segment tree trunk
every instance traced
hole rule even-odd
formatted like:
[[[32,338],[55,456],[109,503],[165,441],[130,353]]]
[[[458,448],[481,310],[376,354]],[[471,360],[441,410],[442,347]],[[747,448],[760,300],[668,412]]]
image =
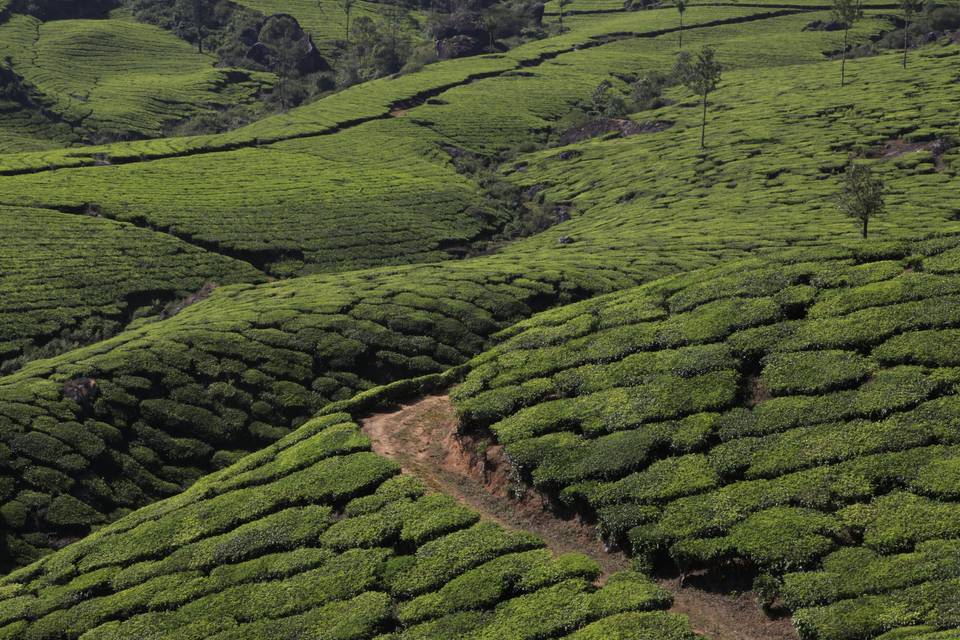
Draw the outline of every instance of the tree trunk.
[[[201,0],[194,0],[194,18],[198,49],[199,54],[203,54],[203,35],[202,31],[203,27],[203,8]]]
[[[868,226],[869,218],[865,216],[862,220],[862,238],[867,240],[868,234]]]
[[[845,64],[847,48],[848,36],[848,28],[845,28],[844,35],[844,40],[842,53],[841,72],[841,87],[843,87],[845,83]]]
[[[903,68],[906,69],[907,67],[908,40],[908,32],[910,24],[910,20],[906,20],[906,25],[904,29],[904,42],[903,63]]]
[[[703,106],[702,115],[701,132],[700,147],[701,149],[705,148],[705,129],[707,109],[707,95],[705,92],[703,95]]]
[[[683,13],[680,13],[680,24],[678,38],[678,48],[682,51],[683,23]]]

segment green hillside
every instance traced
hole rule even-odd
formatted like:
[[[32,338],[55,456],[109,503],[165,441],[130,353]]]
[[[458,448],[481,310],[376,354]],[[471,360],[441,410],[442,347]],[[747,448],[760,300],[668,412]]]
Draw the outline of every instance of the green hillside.
[[[604,536],[652,564],[669,560],[686,572],[739,558],[760,570],[762,587],[793,611],[801,637],[836,640],[872,637],[893,628],[921,623],[938,629],[954,625],[960,578],[953,538],[958,537],[958,360],[954,353],[958,313],[958,237],[951,236],[915,243],[877,243],[851,250],[831,248],[782,251],[776,259],[736,262],[545,313],[506,331],[503,344],[477,359],[456,397],[467,430],[489,429],[526,480],[570,507],[594,516]]]
[[[828,3],[767,1],[691,4],[682,15],[669,3],[648,9],[592,0],[560,3],[435,3],[390,26],[391,4],[359,1],[350,16],[364,27],[348,38],[342,2],[288,0],[0,1],[0,639],[249,638],[679,640],[940,640],[960,637],[960,384],[959,9],[943,4],[866,3],[847,35]],[[838,196],[860,169],[866,166],[885,202],[865,226],[840,212]],[[723,75],[707,97],[696,94],[678,49],[689,54],[715,50]],[[412,47],[385,72],[344,80],[346,69],[397,55],[400,40]],[[440,60],[442,50],[483,36],[483,54]],[[294,29],[287,50],[269,38]],[[290,88],[304,93],[289,105],[278,100]],[[904,53],[904,7],[913,10]]]
[[[114,137],[159,136],[168,124],[217,109],[250,101],[260,91],[272,84],[272,76],[235,70],[213,68],[213,57],[198,54],[191,46],[161,29],[124,19],[98,20],[59,20],[43,22],[25,15],[13,15],[0,29],[0,58],[9,60],[13,71],[45,98],[47,108],[68,124],[76,135],[92,140]]]
[[[530,279],[521,271],[499,271],[464,261],[455,265],[359,272],[332,277],[314,277],[256,287],[245,285],[216,289],[207,301],[190,306],[169,320],[149,323],[105,341],[51,359],[34,362],[0,380],[0,436],[5,456],[5,473],[0,473],[0,509],[9,527],[5,543],[11,562],[22,565],[65,538],[76,539],[95,525],[155,499],[177,493],[204,474],[276,440],[333,401],[345,400],[379,384],[440,372],[463,363],[485,348],[492,333],[552,304],[626,286],[624,279],[597,279],[584,268],[546,271]],[[51,516],[49,509],[58,496],[68,494],[82,507],[68,523]],[[70,389],[88,387],[81,396]]]
[[[369,452],[369,441],[345,413],[308,422],[284,440],[196,483],[189,491],[134,513],[34,565],[0,580],[0,638],[300,638],[350,639],[515,638],[568,637],[580,640],[612,636],[669,640],[694,640],[683,619],[657,611],[670,605],[670,595],[639,574],[628,572],[612,575],[601,588],[592,584],[600,569],[584,555],[551,556],[535,536],[501,529],[440,494],[428,494],[414,477],[399,475],[397,465]],[[72,507],[63,502],[65,516]]]
[[[260,282],[266,279],[250,265],[201,250],[169,236],[89,215],[76,215],[35,208],[0,207],[0,273],[0,296],[5,300],[0,315],[0,362],[12,360],[37,347],[47,347],[50,341],[59,339],[70,346],[71,337],[83,344],[96,337],[108,337],[133,319],[134,313],[157,302],[166,304],[193,294],[209,283],[224,285],[240,281]],[[5,374],[15,363],[5,363]]]

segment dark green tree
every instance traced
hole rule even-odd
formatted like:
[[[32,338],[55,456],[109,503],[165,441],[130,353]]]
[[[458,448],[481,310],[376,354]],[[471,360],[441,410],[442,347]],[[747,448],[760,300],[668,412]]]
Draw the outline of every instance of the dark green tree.
[[[832,14],[835,21],[841,23],[844,29],[844,36],[842,52],[841,71],[841,88],[845,83],[845,64],[848,45],[848,36],[849,30],[854,24],[858,20],[863,17],[863,11],[859,0],[833,0]]]
[[[906,69],[909,44],[909,32],[914,15],[921,9],[921,4],[919,0],[900,0],[900,7],[903,14],[904,25],[903,32],[903,55],[902,64],[904,69]]]
[[[856,220],[861,229],[861,235],[865,240],[868,236],[868,227],[871,218],[882,213],[885,205],[884,198],[884,182],[878,177],[874,176],[872,170],[868,165],[851,163],[846,169],[841,190],[837,197],[837,206],[846,215]]]
[[[210,20],[211,12],[210,0],[177,0],[175,7],[175,13],[183,25],[185,31],[192,31],[196,41],[199,53],[203,53],[203,46],[207,24]]]
[[[678,49],[682,50],[683,34],[683,19],[687,6],[686,0],[675,0],[676,7],[678,11],[679,17],[678,47]]]
[[[700,50],[695,60],[688,52],[682,52],[678,54],[674,70],[675,77],[693,93],[701,97],[702,103],[702,116],[700,145],[701,149],[705,147],[705,130],[708,95],[718,87],[722,73],[722,66],[716,59],[715,51],[712,47],[706,46]]]
[[[307,37],[295,20],[288,15],[277,15],[269,18],[264,24],[259,35],[259,42],[267,48],[271,65],[278,78],[277,92],[282,110],[288,108],[293,100],[291,82],[294,77],[298,75],[298,63],[306,48]]]

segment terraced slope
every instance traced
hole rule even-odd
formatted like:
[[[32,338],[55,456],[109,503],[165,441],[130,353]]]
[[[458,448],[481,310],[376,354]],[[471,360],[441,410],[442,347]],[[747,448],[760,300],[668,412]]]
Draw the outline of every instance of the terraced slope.
[[[857,60],[849,66],[854,81],[843,91],[837,84],[835,63],[729,71],[712,101],[714,115],[707,120],[707,151],[698,151],[699,116],[690,97],[680,90],[667,94],[678,103],[634,118],[673,124],[664,131],[608,140],[595,140],[526,155],[504,169],[518,186],[573,205],[574,219],[506,250],[510,255],[536,253],[566,235],[577,239],[577,251],[606,252],[635,251],[653,256],[682,256],[689,252],[828,241],[850,232],[849,222],[838,216],[832,200],[838,174],[851,157],[876,158],[875,169],[887,183],[891,215],[873,221],[878,232],[950,228],[960,208],[951,186],[956,180],[958,151],[953,142],[958,98],[952,83],[957,48],[936,46],[914,53],[908,70],[897,68],[891,55]],[[720,41],[721,52],[732,45]]]
[[[470,363],[471,371],[455,396],[466,430],[491,432],[525,480],[571,508],[597,519],[600,533],[653,566],[668,561],[686,572],[743,566],[758,573],[757,589],[792,611],[802,639],[830,640],[873,638],[894,629],[912,628],[887,637],[906,637],[959,626],[960,579],[958,465],[960,458],[960,360],[955,352],[960,321],[960,237],[954,235],[915,243],[870,243],[851,249],[831,247],[782,250],[773,258],[735,261],[712,270],[668,278],[643,287],[546,312],[501,333],[504,343]]]
[[[449,258],[476,239],[490,236],[513,216],[484,197],[478,185],[457,174],[450,161],[451,142],[464,146],[473,135],[500,130],[507,145],[522,142],[567,108],[569,101],[590,90],[597,79],[590,67],[612,71],[632,69],[662,45],[657,38],[638,38],[561,55],[543,65],[542,78],[514,74],[471,84],[472,79],[532,65],[614,29],[643,28],[648,36],[669,27],[671,18],[664,12],[652,12],[641,19],[633,14],[608,18],[577,33],[523,47],[509,54],[432,65],[419,74],[361,85],[310,106],[222,136],[149,141],[95,148],[56,151],[59,162],[97,165],[5,178],[0,186],[0,200],[19,207],[26,204],[73,213],[93,212],[176,237],[203,249],[250,263],[277,276]],[[380,118],[396,108],[421,102],[435,92],[459,110],[468,129],[452,127],[452,111],[439,104],[411,110],[406,118]],[[742,10],[704,8],[702,16],[690,15],[691,24],[738,20],[747,14]],[[522,118],[505,118],[500,109],[515,101],[520,83],[529,88]],[[9,336],[6,341],[28,337],[35,341],[70,329],[70,320],[56,326],[38,325],[30,336]],[[31,172],[42,167],[20,165],[48,156],[24,154],[6,157],[17,169]],[[799,28],[798,18],[770,18],[772,33]],[[45,276],[53,290],[67,289],[73,284],[51,270]],[[622,269],[637,257],[610,256],[608,266]],[[493,123],[526,121],[529,126],[513,130]],[[796,48],[793,56],[806,59],[805,47],[820,42],[815,39]],[[731,27],[714,27],[703,31],[726,37]],[[647,263],[639,274],[644,280],[658,274]],[[144,254],[159,253],[170,241],[163,240]],[[689,267],[701,265],[707,257],[690,257]],[[285,142],[256,144],[265,135]],[[110,302],[119,308],[127,305],[120,295]],[[171,157],[147,161],[152,154]],[[466,84],[446,93],[444,87]]]
[[[277,275],[342,270],[394,263],[436,261],[450,256],[444,249],[463,245],[505,223],[506,215],[483,200],[476,185],[458,174],[441,146],[441,139],[404,121],[371,122],[340,134],[233,151],[125,165],[92,167],[8,178],[0,188],[0,200],[74,211],[94,202],[104,216],[168,232],[210,250],[245,260]]]
[[[369,441],[345,413],[312,420],[282,441],[196,483],[192,489],[134,513],[47,558],[0,580],[0,637],[30,639],[210,638],[439,639],[623,638],[669,640],[695,640],[684,618],[662,612],[670,603],[670,595],[637,573],[614,574],[601,588],[592,584],[600,569],[580,553],[552,558],[536,537],[478,521],[478,516],[441,494],[426,495],[418,480],[399,474],[396,464],[369,452]]]
[[[67,338],[59,350],[70,346],[73,341],[87,342],[116,333],[130,320],[137,309],[157,301],[167,303],[194,293],[209,284],[227,285],[237,282],[263,282],[266,278],[249,264],[204,251],[165,235],[88,215],[74,215],[36,208],[0,207],[0,300],[0,362],[14,359],[39,347],[47,347],[52,339]]]
[[[0,27],[0,59],[10,58],[12,69],[47,98],[50,109],[71,126],[75,133],[89,140],[129,136],[139,137],[160,135],[166,125],[192,116],[250,101],[259,92],[272,84],[272,75],[213,67],[214,58],[196,53],[188,44],[159,28],[123,19],[40,21],[28,16],[14,15]]]
[[[118,518],[124,511],[179,492],[201,476],[280,438],[321,408],[379,384],[441,371],[461,364],[485,348],[490,334],[555,303],[628,286],[629,280],[601,278],[582,267],[545,270],[528,278],[522,269],[496,271],[484,261],[353,273],[332,277],[314,277],[260,286],[225,287],[170,319],[127,331],[112,339],[52,359],[33,362],[15,374],[0,379],[0,512],[6,525],[4,563],[19,565],[88,532],[91,525]],[[49,509],[58,499],[74,506],[68,518]]]
[[[689,165],[678,162],[676,191],[662,217],[629,202],[614,187],[585,194],[579,215],[550,232],[516,243],[499,254],[451,266],[433,265],[300,279],[253,289],[230,289],[170,320],[126,332],[107,342],[32,366],[0,381],[3,403],[0,431],[11,447],[2,500],[12,504],[8,562],[19,564],[86,532],[90,525],[180,490],[207,471],[274,440],[321,407],[377,384],[448,369],[481,352],[493,332],[544,307],[630,286],[669,273],[740,257],[758,245],[835,243],[853,230],[826,204],[827,180],[807,205],[792,193],[796,208],[780,207],[781,228],[764,242],[757,205],[740,220],[737,208],[718,206],[709,215],[695,207],[703,198],[736,191],[736,185],[704,178],[701,190],[690,188]],[[449,206],[445,224],[434,227],[445,242],[463,240],[464,203],[484,206],[483,197],[467,179],[456,175],[438,145],[467,141],[474,130],[435,132],[453,121],[420,117],[441,104],[411,109],[406,118],[379,118],[401,96],[424,95],[475,76],[523,67],[543,74],[545,91],[530,91],[529,113],[560,108],[575,91],[562,89],[574,80],[587,88],[587,64],[606,69],[627,68],[622,60],[640,61],[663,44],[659,39],[634,37],[564,53],[575,44],[641,18],[631,15],[598,18],[588,30],[533,44],[506,55],[434,65],[420,74],[370,83],[231,136],[155,141],[108,147],[115,152],[138,153],[152,144],[159,154],[185,154],[192,144],[224,144],[255,131],[289,132],[290,140],[274,144],[154,160],[129,157],[112,166],[65,169],[4,178],[0,188],[10,200],[60,201],[65,210],[85,210],[92,203],[143,225],[146,210],[162,228],[211,250],[267,262],[280,274],[341,264],[407,259],[425,238],[409,225],[403,208],[428,196],[435,209],[409,219],[424,221]],[[923,83],[935,87],[941,102],[919,100],[918,120],[927,132],[943,133],[950,58],[914,56],[927,72],[905,79],[890,56],[850,63],[851,73],[876,73],[877,95],[909,97]],[[950,229],[944,215],[951,204],[952,156],[948,152],[929,171],[918,163],[917,180],[897,182],[907,196],[930,204],[897,217],[897,228],[880,226],[879,233],[889,237],[915,229]],[[807,16],[754,15],[741,9],[704,7],[703,21],[755,19],[738,27],[758,29],[768,45],[777,34],[795,34]],[[835,62],[751,73],[806,73],[812,98],[830,106],[845,98],[826,78]],[[258,215],[258,207],[310,198],[311,208],[339,193],[338,216],[305,220],[304,211],[291,206],[288,215]],[[92,509],[74,523],[58,524],[44,517],[51,500],[67,492]],[[745,183],[744,201],[760,196],[755,161],[729,160]],[[628,160],[609,176],[580,165],[589,182],[616,181],[649,164]],[[846,147],[825,142],[806,152],[834,167],[846,160]],[[479,81],[442,95],[466,104],[471,86],[539,79],[512,74]],[[663,142],[654,135],[584,145],[633,150]],[[524,176],[555,166],[554,152],[537,152]],[[346,116],[354,104],[365,104],[374,121],[349,126]],[[883,129],[846,130],[844,144],[864,144]],[[150,186],[170,175],[191,188],[169,188],[151,198]],[[732,71],[728,92],[751,86],[748,74]],[[708,37],[733,38],[729,25],[703,27]],[[799,45],[779,61],[809,60],[810,52]],[[649,12],[647,27],[671,23],[667,12]],[[773,110],[778,97],[757,91],[764,101],[754,111]],[[732,137],[750,122],[731,118],[731,131],[715,135]],[[295,241],[315,252],[308,258],[283,245]],[[632,185],[651,189],[658,179],[655,173]],[[261,193],[266,178],[254,177],[254,165],[276,188]],[[557,180],[550,197],[571,196]],[[439,240],[417,258],[436,258]],[[123,291],[117,291],[113,308],[125,308]],[[720,228],[736,229],[742,222],[746,232],[721,235]],[[246,229],[226,216],[240,210]],[[681,142],[693,133],[675,126]],[[504,101],[517,97],[513,89],[502,91]],[[95,380],[90,396],[76,394]],[[473,99],[480,111],[493,102]],[[337,168],[328,181],[323,167]],[[231,250],[217,243],[228,236]],[[560,245],[564,233],[575,241]]]

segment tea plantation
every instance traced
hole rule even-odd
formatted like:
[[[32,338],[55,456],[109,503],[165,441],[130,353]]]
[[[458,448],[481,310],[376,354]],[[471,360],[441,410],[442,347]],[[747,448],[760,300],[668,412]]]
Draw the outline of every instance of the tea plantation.
[[[250,638],[680,640],[777,640],[960,639],[960,394],[959,11],[939,3],[916,8],[908,60],[899,49],[904,5],[867,1],[850,31],[843,87],[838,56],[846,34],[827,3],[762,1],[690,4],[683,15],[683,51],[714,48],[723,78],[705,100],[675,71],[680,33],[677,7],[576,0],[546,3],[544,23],[489,45],[491,53],[433,62],[426,24],[447,10],[437,2],[392,32],[425,55],[393,76],[320,90],[306,104],[233,127],[191,127],[251,107],[277,88],[278,76],[198,53],[179,1],[0,1],[0,639]],[[348,39],[342,1],[219,0],[207,35],[215,44],[235,27],[230,16],[291,14],[330,61],[387,55]],[[836,206],[853,161],[881,180],[885,210],[870,218],[869,237]],[[413,456],[442,441],[457,481],[442,486],[396,460],[367,424],[373,413]],[[426,396],[446,402],[450,421],[428,413],[411,441],[408,411]],[[259,21],[238,36],[237,60],[259,47]],[[394,12],[391,3],[357,2],[351,20]],[[134,18],[167,8],[175,19],[146,24]],[[502,513],[533,517],[539,537]],[[560,529],[577,539],[575,552],[558,542]],[[477,19],[467,6],[449,22]]]
[[[131,514],[63,550],[0,580],[0,637],[29,639],[92,638],[241,638],[412,639],[469,638],[474,639],[568,637],[578,640],[615,637],[668,640],[695,640],[683,618],[661,611],[670,605],[671,595],[634,571],[614,574],[600,588],[593,584],[600,567],[579,553],[553,557],[536,537],[478,521],[478,515],[441,494],[427,494],[417,478],[400,474],[396,464],[369,451],[369,441],[345,413],[311,420],[279,442],[197,482],[190,490]]]
[[[500,272],[469,260],[455,265],[347,273],[336,277],[314,277],[256,287],[245,285],[219,288],[204,302],[188,307],[169,320],[151,322],[112,338],[52,359],[32,362],[16,373],[0,379],[0,434],[5,462],[0,477],[0,510],[9,529],[5,542],[10,563],[20,564],[87,532],[90,527],[158,498],[175,494],[206,473],[276,440],[332,402],[344,400],[377,385],[439,372],[460,365],[485,348],[492,333],[550,305],[628,286],[628,279],[596,277],[587,267],[547,270],[530,278],[520,270]],[[71,515],[57,516],[52,504],[68,500]]]
[[[161,134],[165,125],[205,112],[250,101],[256,93],[273,84],[272,75],[213,68],[213,57],[198,54],[191,46],[159,28],[122,19],[104,20],[59,20],[43,22],[28,16],[15,14],[0,26],[0,59],[9,60],[11,71],[38,93],[46,109],[68,124],[76,135],[94,140],[104,137],[153,136]]]
[[[738,261],[541,314],[502,333],[503,344],[476,359],[456,396],[465,429],[490,430],[525,480],[568,507],[597,519],[599,531],[612,543],[625,546],[648,567],[669,561],[685,572],[743,562],[758,570],[757,590],[793,611],[800,637],[837,640],[873,637],[891,629],[919,625],[934,629],[956,626],[960,561],[954,538],[960,536],[957,465],[960,460],[957,333],[960,237],[948,236],[921,241],[782,251],[774,258]]]
[[[73,334],[82,343],[95,336],[106,337],[124,327],[138,310],[159,301],[165,304],[193,294],[209,283],[225,285],[240,281],[263,282],[265,277],[248,264],[204,251],[166,235],[97,217],[74,215],[36,208],[0,207],[0,273],[0,297],[5,301],[0,311],[0,362],[11,360],[66,334]]]

